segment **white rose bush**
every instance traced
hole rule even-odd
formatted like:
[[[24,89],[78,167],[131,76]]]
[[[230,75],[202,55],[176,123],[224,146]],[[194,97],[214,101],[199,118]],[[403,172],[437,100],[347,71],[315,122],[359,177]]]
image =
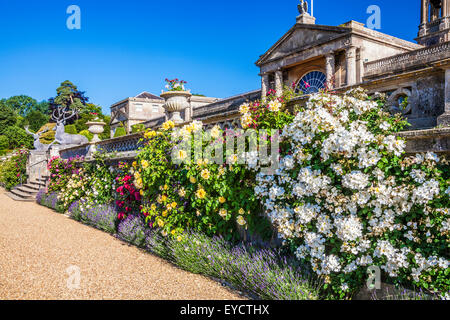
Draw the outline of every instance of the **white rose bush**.
[[[255,192],[263,205],[267,215],[275,226],[284,243],[290,246],[298,259],[310,266],[312,270],[324,282],[324,288],[331,297],[349,298],[361,289],[368,279],[367,268],[377,265],[382,271],[384,281],[445,296],[449,291],[449,228],[450,224],[449,205],[449,167],[446,161],[431,153],[408,156],[404,153],[405,141],[394,135],[408,124],[398,115],[394,117],[384,111],[382,102],[369,99],[360,88],[341,96],[325,93],[312,94],[306,106],[299,111],[291,123],[285,125],[281,134],[280,168],[270,173],[262,171],[258,173]],[[255,106],[251,112],[247,104],[241,108],[243,126],[257,128],[259,123]],[[281,118],[277,114],[285,112],[269,96],[269,101],[262,108],[274,113],[273,119]]]

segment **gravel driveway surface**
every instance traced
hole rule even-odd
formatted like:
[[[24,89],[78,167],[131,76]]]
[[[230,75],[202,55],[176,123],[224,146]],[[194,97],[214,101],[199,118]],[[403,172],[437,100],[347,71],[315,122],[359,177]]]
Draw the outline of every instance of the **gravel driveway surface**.
[[[192,274],[179,269],[159,258],[123,243],[104,232],[88,227],[46,208],[30,202],[16,202],[6,196],[4,190],[0,188],[0,300],[21,299],[43,299],[100,299],[191,300],[220,300],[243,299],[239,295],[213,281],[201,276]],[[79,269],[80,278],[76,277]]]

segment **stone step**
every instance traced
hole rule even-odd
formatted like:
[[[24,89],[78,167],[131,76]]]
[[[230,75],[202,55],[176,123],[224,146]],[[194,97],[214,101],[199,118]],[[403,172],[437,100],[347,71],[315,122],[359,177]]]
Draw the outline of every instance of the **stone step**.
[[[16,201],[29,202],[34,202],[36,201],[35,198],[23,198],[16,195],[11,192],[7,192],[6,195],[8,196],[12,199]]]
[[[31,194],[27,192],[22,191],[17,188],[13,189],[11,191],[12,195],[13,194],[20,198],[25,199],[35,199],[35,195]]]
[[[16,188],[16,189],[35,196],[39,191],[39,189],[36,189],[26,184],[27,185],[20,186]]]
[[[37,188],[45,188],[46,184],[44,183],[39,182],[35,181],[31,181],[27,183],[29,184],[27,185],[34,186]]]
[[[37,192],[42,189],[46,187],[40,184],[36,184],[28,183],[23,186],[25,186],[30,189],[31,189],[36,192]]]

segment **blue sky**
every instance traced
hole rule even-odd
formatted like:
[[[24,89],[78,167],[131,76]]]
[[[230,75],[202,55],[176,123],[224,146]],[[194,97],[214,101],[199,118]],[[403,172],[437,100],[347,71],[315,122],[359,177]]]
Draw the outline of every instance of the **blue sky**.
[[[41,100],[54,96],[58,85],[65,80],[71,80],[90,97],[90,101],[102,106],[104,111],[108,113],[110,104],[145,91],[159,94],[164,87],[164,79],[177,77],[188,81],[188,87],[193,92],[221,98],[260,88],[260,82],[255,61],[293,25],[297,14],[297,0],[280,0],[276,1],[260,0],[182,0],[163,1],[143,0],[20,0],[0,0],[0,98],[6,98],[14,95],[25,94]],[[365,23],[369,16],[366,12],[368,6],[377,5],[381,8],[382,32],[413,41],[417,34],[420,11],[420,0],[314,0],[314,11],[317,24],[338,25],[353,19]],[[68,5],[79,5],[81,12],[81,30],[69,30],[66,26]]]

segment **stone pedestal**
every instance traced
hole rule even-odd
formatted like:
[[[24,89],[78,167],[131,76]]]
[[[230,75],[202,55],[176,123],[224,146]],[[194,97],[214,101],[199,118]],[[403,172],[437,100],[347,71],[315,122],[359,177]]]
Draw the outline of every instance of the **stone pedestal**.
[[[297,23],[300,24],[315,24],[316,18],[312,16],[307,13],[305,13],[298,16],[297,17]]]
[[[185,121],[181,117],[181,113],[190,106],[189,100],[193,95],[188,91],[169,91],[161,93],[161,97],[165,99],[164,110],[171,116],[170,120],[177,124],[183,123]]]
[[[48,155],[46,151],[41,151],[31,150],[27,163],[27,167],[26,169],[29,181],[35,181],[40,177],[48,175],[47,165],[48,161]]]

